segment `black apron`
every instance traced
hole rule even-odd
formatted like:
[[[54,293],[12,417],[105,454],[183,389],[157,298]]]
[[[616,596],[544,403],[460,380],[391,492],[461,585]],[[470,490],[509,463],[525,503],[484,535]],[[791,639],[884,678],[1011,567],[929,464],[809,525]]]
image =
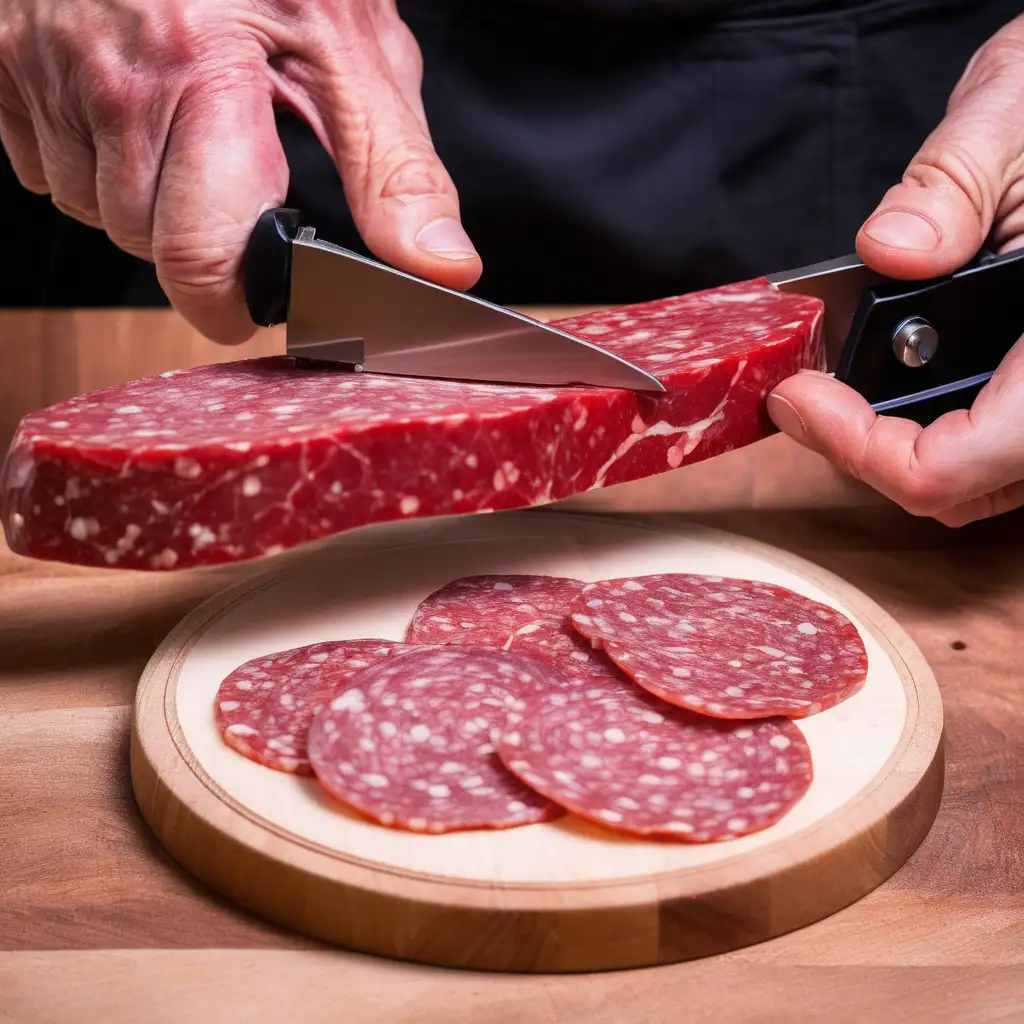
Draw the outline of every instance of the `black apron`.
[[[1019,0],[419,0],[399,0],[399,9],[425,54],[424,100],[435,145],[459,189],[464,223],[482,255],[485,273],[474,293],[502,303],[620,303],[660,297],[802,265],[853,251],[855,232],[944,114],[947,99],[975,49],[1023,9]],[[14,274],[0,275],[0,303],[8,306],[143,305],[164,303],[151,266],[118,252],[101,233],[76,224],[23,191],[16,200],[30,241]],[[324,237],[365,253],[347,211],[338,175],[309,130],[289,115],[278,119],[293,178],[287,202],[302,209]],[[5,167],[4,192],[15,187]]]

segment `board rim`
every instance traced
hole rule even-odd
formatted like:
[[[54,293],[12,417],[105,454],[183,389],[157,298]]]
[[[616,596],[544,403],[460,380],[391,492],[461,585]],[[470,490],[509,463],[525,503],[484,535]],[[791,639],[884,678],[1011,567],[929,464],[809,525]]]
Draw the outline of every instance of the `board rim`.
[[[892,875],[915,851],[933,823],[942,793],[944,727],[941,700],[933,672],[913,640],[879,604],[830,571],[789,551],[674,516],[672,520],[533,510],[501,515],[505,523],[542,518],[599,523],[662,535],[678,530],[799,574],[850,609],[877,641],[900,675],[908,705],[901,738],[879,773],[851,799],[803,830],[764,847],[745,861],[742,854],[700,867],[617,879],[572,883],[502,883],[500,910],[555,921],[568,915],[617,914],[624,917],[656,907],[678,906],[713,893],[729,904],[754,896],[775,872],[820,867],[840,850],[859,845],[869,864],[815,905],[819,909],[781,915],[780,925],[739,944],[746,945],[814,922],[863,897]],[[297,836],[253,813],[220,788],[190,754],[174,709],[175,681],[194,644],[231,608],[288,577],[287,565],[226,588],[193,610],[164,639],[144,670],[136,696],[131,739],[131,781],[144,818],[173,858],[204,882],[257,913],[314,936],[366,951],[402,956],[390,943],[352,934],[352,925],[318,926],[314,914],[248,891],[231,879],[220,859],[231,860],[224,851],[205,859],[189,851],[195,844],[176,839],[182,830],[202,838],[198,848],[213,851],[225,846],[261,863],[262,870],[281,871],[299,886],[326,883],[339,903],[394,910],[392,905],[473,917],[496,911],[495,887],[489,882],[440,876],[369,862]],[[458,965],[495,970],[587,970],[647,965],[690,957],[666,954],[660,947],[626,962],[596,963],[592,954],[581,963],[565,949],[551,958],[554,968],[526,963],[508,967],[489,954],[459,957]],[[420,524],[402,541],[364,545],[347,536],[335,549],[340,559],[446,541],[430,538],[430,524]],[[413,948],[407,958],[451,965],[451,958]],[[891,819],[910,819],[893,850]],[[157,765],[169,759],[173,768],[163,775]],[[800,848],[799,860],[790,864],[794,845]],[[484,538],[452,538],[453,545]],[[871,855],[882,844],[889,856]]]

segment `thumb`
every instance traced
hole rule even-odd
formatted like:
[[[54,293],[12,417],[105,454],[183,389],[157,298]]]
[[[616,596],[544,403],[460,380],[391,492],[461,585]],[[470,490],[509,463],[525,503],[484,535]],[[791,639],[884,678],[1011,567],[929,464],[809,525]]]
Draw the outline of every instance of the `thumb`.
[[[270,86],[256,66],[210,80],[192,80],[181,95],[168,134],[153,213],[153,257],[160,283],[174,307],[207,337],[223,343],[241,343],[256,330],[245,305],[240,272],[241,260],[255,222],[264,210],[283,202],[287,189],[288,167],[275,124]]]
[[[480,276],[483,264],[461,222],[457,189],[433,146],[420,106],[407,99],[411,83],[397,83],[392,69],[377,47],[367,47],[359,56],[361,61],[371,61],[372,67],[339,68],[328,74],[316,119],[339,170],[352,216],[363,241],[383,262],[451,288],[471,288]]]
[[[890,189],[858,235],[857,248],[862,260],[880,273],[896,278],[918,279],[944,275],[960,268],[977,254],[988,237],[1001,202],[1024,155],[1024,18],[1017,18],[977,51],[951,97],[945,118],[917,153],[899,184]]]

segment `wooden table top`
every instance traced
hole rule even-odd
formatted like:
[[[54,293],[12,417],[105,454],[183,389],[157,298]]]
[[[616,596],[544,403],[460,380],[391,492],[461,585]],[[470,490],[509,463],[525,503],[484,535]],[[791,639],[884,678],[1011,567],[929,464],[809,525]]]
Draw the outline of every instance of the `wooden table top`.
[[[591,510],[683,510],[710,524],[772,543],[817,562],[859,587],[899,620],[925,652],[942,687],[947,723],[947,786],[940,816],[920,851],[890,882],[853,907],[809,929],[727,956],[652,970],[569,977],[481,975],[394,963],[326,948],[258,920],[196,884],[169,860],[144,826],[131,795],[127,763],[131,704],[142,668],[163,637],[193,607],[225,586],[266,569],[263,564],[158,576],[78,569],[18,559],[0,545],[0,1021],[37,1024],[201,1021],[475,1024],[650,1024],[680,1021],[989,1021],[1019,1019],[1024,1000],[1024,669],[1024,512],[954,532],[882,505],[782,437],[659,478],[585,496]],[[279,352],[282,338],[265,331],[237,350],[212,347],[170,311],[0,312],[0,450],[23,413],[82,391],[177,366]]]
[[[1024,515],[1016,514],[955,532],[884,506],[841,510],[749,511],[700,516],[699,520],[787,548],[845,577],[894,615],[922,648],[940,680],[946,713],[948,762],[944,803],[936,824],[918,854],[880,890],[829,920],[766,944],[714,959],[650,970],[563,977],[482,975],[400,964],[327,948],[258,920],[198,886],[164,855],[139,817],[130,790],[127,759],[131,701],[145,661],[172,626],[196,604],[230,583],[266,568],[256,564],[170,575],[134,575],[27,562],[0,548],[0,1019],[38,1023],[82,1021],[306,1021],[491,1023],[807,1020],[993,1021],[1017,1018],[1024,1003],[1024,549]]]

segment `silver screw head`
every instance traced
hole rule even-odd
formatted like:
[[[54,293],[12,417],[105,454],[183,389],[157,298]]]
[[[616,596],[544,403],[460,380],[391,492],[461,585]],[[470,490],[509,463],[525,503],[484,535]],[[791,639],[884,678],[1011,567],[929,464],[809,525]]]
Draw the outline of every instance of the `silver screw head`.
[[[934,327],[922,317],[911,317],[901,323],[893,334],[893,350],[896,357],[905,365],[912,368],[918,368],[928,363],[934,356],[938,346],[939,336]]]

